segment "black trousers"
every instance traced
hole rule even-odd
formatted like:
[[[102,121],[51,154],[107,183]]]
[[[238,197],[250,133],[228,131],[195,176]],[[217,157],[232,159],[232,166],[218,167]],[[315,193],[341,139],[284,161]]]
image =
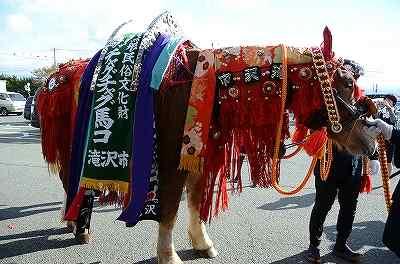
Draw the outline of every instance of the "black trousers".
[[[323,231],[323,227],[326,217],[332,206],[337,196],[340,207],[336,228],[338,233],[336,242],[345,244],[352,230],[357,204],[358,197],[361,185],[361,180],[362,162],[360,157],[353,156],[345,152],[334,149],[333,156],[334,158],[331,165],[330,175],[325,183],[320,177],[319,162],[314,170],[315,178],[316,197],[314,206],[312,210],[309,226],[310,240],[310,244],[316,247],[320,244]]]

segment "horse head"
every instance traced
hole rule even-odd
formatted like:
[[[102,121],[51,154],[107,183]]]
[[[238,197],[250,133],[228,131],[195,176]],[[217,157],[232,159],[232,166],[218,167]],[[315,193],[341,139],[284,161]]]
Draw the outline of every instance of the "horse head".
[[[343,128],[340,134],[333,132],[329,125],[328,110],[323,109],[321,116],[324,118],[324,125],[328,127],[328,136],[339,146],[354,154],[369,155],[373,154],[376,149],[376,142],[374,138],[363,132],[362,128],[367,125],[364,118],[368,111],[368,107],[367,105],[368,99],[360,96],[360,90],[356,82],[357,75],[343,67],[339,67],[336,71],[333,77],[334,96]]]
[[[369,155],[373,154],[376,148],[376,144],[375,139],[362,132],[362,127],[366,125],[364,118],[368,111],[368,98],[362,97],[360,89],[357,85],[356,75],[342,66],[335,70],[331,80],[332,84],[333,102],[325,102],[322,107],[311,115],[306,122],[306,126],[313,129],[318,129],[322,127],[327,127],[328,137],[341,148],[346,150],[351,153],[362,155]],[[338,123],[340,127],[339,131],[336,130],[331,119],[332,113],[337,115]]]
[[[295,58],[291,66],[289,61],[289,82],[293,85],[289,88],[292,93],[290,97],[290,105],[289,109],[293,110],[298,125],[303,125],[310,129],[315,130],[325,127],[327,128],[328,136],[340,147],[353,154],[370,155],[375,151],[375,139],[362,132],[362,128],[365,124],[364,118],[368,110],[368,99],[362,96],[361,90],[357,84],[357,80],[363,73],[362,67],[353,61],[336,58],[332,48],[332,37],[328,28],[324,28],[324,40],[320,48],[313,48],[298,52],[301,56],[289,53],[289,57]],[[309,61],[310,57],[312,62],[311,67]]]

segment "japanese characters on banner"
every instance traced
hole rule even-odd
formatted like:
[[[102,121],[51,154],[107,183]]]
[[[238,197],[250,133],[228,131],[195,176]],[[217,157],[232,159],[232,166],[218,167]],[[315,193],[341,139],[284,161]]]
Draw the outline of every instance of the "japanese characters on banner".
[[[158,187],[159,185],[159,175],[157,147],[157,138],[155,133],[154,136],[152,164],[151,173],[149,181],[149,188],[142,212],[139,218],[141,220],[151,220],[160,221],[160,214],[159,191]],[[155,131],[155,123],[153,123],[154,131]]]
[[[135,99],[136,95],[131,89],[133,67],[136,57],[140,40],[140,35],[136,35],[132,37],[126,37],[121,41],[112,41],[107,45],[97,78],[93,80],[95,83],[94,88],[93,111],[91,115],[90,126],[88,133],[88,140],[84,168],[82,172],[82,176],[81,185],[90,188],[103,190],[104,188],[117,191],[127,192],[129,181],[129,163],[131,159],[132,137],[132,115],[134,112]]]

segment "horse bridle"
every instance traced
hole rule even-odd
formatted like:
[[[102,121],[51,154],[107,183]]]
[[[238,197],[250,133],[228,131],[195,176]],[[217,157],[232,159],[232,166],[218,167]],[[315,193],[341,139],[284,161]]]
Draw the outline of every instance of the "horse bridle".
[[[315,47],[310,49],[315,70],[316,70],[317,77],[321,85],[321,89],[322,95],[325,105],[327,111],[328,117],[331,127],[331,131],[336,134],[341,132],[343,128],[339,112],[337,107],[337,103],[339,103],[345,107],[349,112],[352,118],[357,119],[362,116],[363,112],[353,105],[346,102],[332,87],[333,76],[336,72],[342,65],[340,58],[336,66],[330,62],[326,64],[323,53],[319,47]],[[332,75],[329,74],[328,67],[333,73]],[[347,69],[343,68],[343,70],[348,71]]]

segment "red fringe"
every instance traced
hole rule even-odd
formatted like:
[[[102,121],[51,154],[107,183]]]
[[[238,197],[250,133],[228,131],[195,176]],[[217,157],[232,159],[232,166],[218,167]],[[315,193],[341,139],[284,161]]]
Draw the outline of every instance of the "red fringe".
[[[210,131],[210,135],[206,148],[204,168],[202,187],[203,187],[203,197],[200,208],[200,218],[204,221],[210,221],[212,217],[218,214],[221,210],[225,211],[228,207],[227,179],[229,179],[232,192],[242,192],[242,187],[241,170],[243,162],[243,154],[246,154],[249,162],[251,182],[256,185],[262,187],[267,187],[271,186],[272,161],[277,121],[280,115],[280,96],[271,96],[267,101],[262,94],[262,90],[255,84],[248,84],[242,91],[248,91],[245,89],[252,89],[252,93],[251,101],[247,100],[247,95],[237,101],[230,96],[214,111],[215,119]],[[282,134],[282,139],[287,138],[289,134],[288,124],[289,120],[288,115],[285,115],[284,120],[285,125]],[[218,134],[221,134],[217,139],[213,136]]]
[[[72,61],[66,64],[60,66],[58,71],[49,77],[55,78],[59,84],[54,90],[50,91],[46,88],[43,88],[38,96],[37,104],[41,128],[42,153],[45,160],[58,172],[61,170],[68,171],[72,138],[72,133],[74,128],[78,94],[79,94],[80,80],[82,74],[88,62],[89,61]],[[64,173],[66,178],[69,173]],[[68,179],[62,179],[63,182]]]
[[[237,83],[239,90],[238,98],[232,98],[228,93],[227,89],[221,88],[218,92],[218,98],[226,98],[214,107],[214,119],[205,155],[204,170],[202,178],[203,196],[200,208],[200,216],[203,221],[208,221],[221,210],[226,210],[228,206],[228,198],[226,184],[228,178],[231,182],[232,191],[241,191],[242,185],[240,172],[243,160],[240,155],[245,152],[249,161],[251,181],[258,186],[267,187],[271,186],[271,166],[276,135],[276,126],[281,114],[280,110],[281,98],[275,91],[267,98],[258,83],[241,85]],[[319,83],[301,79],[298,73],[288,77],[292,83],[296,83],[301,89],[293,89],[287,107],[294,113],[297,129],[293,136],[293,141],[299,143],[305,138],[307,131],[303,124],[309,116],[322,108],[323,102]],[[313,134],[306,147],[313,156],[322,146],[326,138],[326,131]],[[284,119],[284,127],[282,131],[282,140],[289,137],[289,119],[286,113]],[[308,67],[312,70],[312,65],[291,65],[295,67]],[[220,135],[216,140],[212,135]],[[277,89],[279,88],[279,81],[276,81]],[[244,65],[236,65],[238,69]],[[213,197],[215,191],[217,194]]]
[[[305,124],[305,121],[314,113],[320,110],[323,106],[323,100],[321,92],[319,82],[310,82],[310,80],[302,80],[299,76],[295,75],[290,75],[289,77],[292,82],[299,86],[299,89],[293,90],[291,96],[291,101],[288,106],[289,110],[293,113],[296,120],[296,127],[300,127]],[[293,65],[293,67],[311,67],[311,65]]]
[[[100,195],[98,200],[100,205],[112,205],[123,206],[125,202],[126,197],[126,193],[119,193],[115,191],[110,191],[104,190]]]

